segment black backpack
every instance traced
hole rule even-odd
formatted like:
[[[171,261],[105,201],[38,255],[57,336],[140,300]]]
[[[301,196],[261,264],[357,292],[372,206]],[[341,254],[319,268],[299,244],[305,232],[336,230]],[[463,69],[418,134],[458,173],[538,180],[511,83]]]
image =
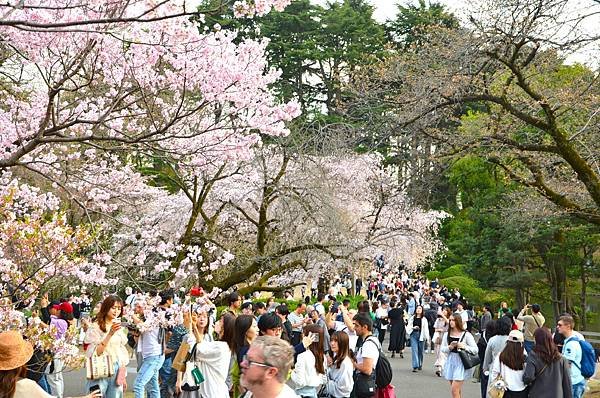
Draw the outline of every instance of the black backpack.
[[[379,357],[376,365],[375,372],[375,380],[377,388],[383,388],[389,385],[392,381],[393,373],[391,365],[389,361],[385,356],[381,349],[380,345],[376,342],[368,338],[367,338],[363,344],[370,341],[377,346],[379,353]]]

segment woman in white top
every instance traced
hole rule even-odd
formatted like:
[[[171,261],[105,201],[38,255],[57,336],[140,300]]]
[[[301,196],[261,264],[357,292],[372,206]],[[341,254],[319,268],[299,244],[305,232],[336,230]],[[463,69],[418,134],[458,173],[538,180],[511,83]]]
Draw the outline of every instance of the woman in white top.
[[[327,382],[325,386],[326,391],[329,396],[335,398],[345,398],[350,397],[354,384],[353,375],[353,364],[349,356],[349,336],[344,332],[338,331],[333,333],[330,339],[330,345],[333,356],[327,372]]]
[[[210,329],[210,318],[204,307],[200,307],[191,314],[191,321],[187,316],[184,320],[186,327],[192,331],[183,337],[188,344],[194,355],[193,361],[204,376],[205,381],[200,384],[198,390],[192,391],[182,391],[183,372],[177,371],[176,391],[183,398],[218,397],[225,397],[229,396],[229,388],[226,382],[228,374],[231,356],[231,352],[226,341],[214,341]]]
[[[378,338],[381,345],[385,337],[386,332],[389,321],[388,316],[389,306],[386,301],[382,301],[380,307],[378,307],[375,314],[377,327],[378,331]]]
[[[416,305],[415,312],[409,319],[406,331],[407,336],[410,338],[411,346],[412,367],[414,373],[422,369],[424,349],[424,342],[430,340],[428,322],[424,316],[423,307],[420,305]]]
[[[297,395],[304,397],[317,398],[317,393],[318,389],[326,380],[326,376],[327,363],[323,348],[323,342],[324,336],[323,329],[317,325],[308,325],[303,328],[303,336],[307,336],[311,333],[318,335],[318,340],[312,343],[305,352],[301,353],[297,356],[297,360],[289,381],[290,387],[294,388]]]
[[[451,388],[451,398],[462,398],[462,386],[464,381],[470,379],[473,373],[473,368],[469,369],[465,369],[460,358],[458,351],[460,349],[464,350],[473,354],[478,354],[478,349],[474,337],[466,330],[466,325],[463,324],[462,317],[458,314],[453,314],[449,319],[449,328],[442,338],[442,343],[441,352],[448,355],[444,368],[444,377],[450,382]]]
[[[513,329],[509,334],[505,347],[499,355],[494,359],[489,378],[491,386],[500,374],[506,384],[507,388],[504,394],[504,398],[527,398],[528,394],[526,387],[523,381],[523,376],[525,369],[525,358],[523,346],[524,337],[522,332]]]
[[[127,329],[121,326],[120,318],[122,311],[123,302],[118,296],[110,295],[105,298],[102,303],[99,311],[94,321],[89,327],[85,336],[84,343],[89,344],[87,351],[87,356],[108,354],[113,362],[115,372],[114,376],[110,377],[87,381],[86,388],[89,392],[91,388],[96,387],[102,392],[102,396],[106,398],[121,398],[126,387],[126,367],[129,362],[129,355],[127,349]]]

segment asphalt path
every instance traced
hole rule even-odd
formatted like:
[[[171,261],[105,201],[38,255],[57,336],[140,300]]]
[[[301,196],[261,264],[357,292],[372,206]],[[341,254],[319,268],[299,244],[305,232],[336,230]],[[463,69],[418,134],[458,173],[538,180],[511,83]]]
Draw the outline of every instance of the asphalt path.
[[[399,398],[435,398],[450,397],[450,390],[449,383],[442,377],[436,376],[434,366],[435,358],[435,354],[425,354],[423,370],[416,373],[412,372],[410,348],[406,348],[404,354],[404,358],[396,357],[392,359],[390,354],[386,354],[393,368],[393,379],[392,383],[395,387],[396,396]],[[64,373],[65,390],[65,397],[74,397],[83,395],[86,392],[85,387],[85,370],[77,370],[75,371],[69,371]],[[463,398],[476,398],[480,397],[480,385],[469,380],[464,382],[463,389]],[[135,360],[133,360],[128,367],[128,378],[129,392],[126,396],[132,397],[131,392],[136,375]],[[382,347],[387,348],[387,340]],[[213,397],[216,398],[227,398],[225,397]]]

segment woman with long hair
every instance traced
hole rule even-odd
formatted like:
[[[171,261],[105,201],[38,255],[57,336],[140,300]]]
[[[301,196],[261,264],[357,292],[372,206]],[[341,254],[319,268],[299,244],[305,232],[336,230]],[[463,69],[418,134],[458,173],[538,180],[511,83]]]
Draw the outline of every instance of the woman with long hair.
[[[235,353],[234,342],[235,321],[236,317],[229,313],[224,313],[220,319],[216,323],[215,328],[215,332],[218,338],[218,340],[226,343],[229,350],[228,354],[229,358],[228,373],[225,382],[229,391],[233,395],[234,387],[233,389],[234,381],[234,377],[236,377],[239,384],[239,373],[240,371]],[[237,376],[233,374],[237,372]]]
[[[403,353],[406,343],[406,327],[404,319],[404,308],[402,307],[400,302],[392,302],[391,309],[388,314],[388,317],[390,321],[390,339],[388,349],[388,351],[392,352],[392,358],[394,358],[396,353],[398,353],[402,359],[404,357]]]
[[[298,355],[294,369],[291,374],[290,381],[290,385],[295,391],[297,395],[304,397],[317,398],[317,388],[324,383],[326,375],[327,363],[323,347],[323,343],[324,337],[323,328],[317,325],[308,325],[303,328],[303,336],[316,336],[306,351]]]
[[[558,398],[572,398],[572,388],[569,362],[560,353],[552,338],[550,331],[546,327],[536,328],[534,335],[535,345],[526,360],[525,371],[523,375],[523,382],[529,386],[529,398],[535,398],[555,397]]]
[[[126,367],[129,362],[129,355],[126,347],[128,341],[126,328],[122,328],[120,318],[122,313],[123,301],[117,296],[113,295],[109,295],[102,302],[98,313],[89,327],[85,336],[84,343],[88,344],[87,352],[87,356],[108,354],[114,363],[114,376],[95,380],[91,380],[87,382],[87,390],[96,385],[101,391],[104,398],[121,398],[126,387]]]
[[[335,398],[346,398],[350,396],[354,385],[353,374],[354,370],[352,361],[350,357],[349,342],[349,337],[345,332],[339,331],[335,331],[331,337],[330,344],[332,356],[332,360],[327,372],[327,382],[325,386],[326,391],[329,396]]]
[[[34,381],[30,379],[26,378],[27,370],[27,363],[33,355],[33,349],[32,345],[25,341],[20,333],[14,330],[0,333],[0,398],[53,398]],[[95,391],[82,398],[101,398],[102,396],[99,391]]]
[[[523,345],[524,340],[523,333],[517,330],[512,330],[509,334],[506,345],[499,355],[494,359],[490,374],[490,384],[492,384],[497,377],[501,376],[505,383],[507,388],[504,393],[504,398],[527,398],[528,395],[525,383],[523,381],[523,377],[525,365],[525,357]]]
[[[259,334],[259,331],[256,319],[251,315],[240,315],[235,318],[233,340],[233,351],[235,355],[235,362],[231,374],[233,394],[235,398],[242,392],[240,389],[240,365],[244,357],[247,353],[251,344]]]
[[[435,349],[436,360],[434,364],[436,371],[436,375],[441,378],[442,372],[446,358],[446,354],[441,352],[442,340],[444,335],[448,330],[449,319],[452,315],[451,307],[446,307],[438,314],[434,323],[434,332],[433,341]]]
[[[238,364],[242,362],[242,357],[246,354],[250,346],[250,345],[259,334],[259,331],[256,319],[251,315],[240,315],[236,317],[234,327],[234,338],[233,336],[234,349],[237,358]]]
[[[225,397],[229,395],[229,389],[226,382],[231,357],[228,343],[224,341],[213,341],[209,326],[210,320],[209,315],[203,306],[192,313],[190,326],[192,333],[188,333],[185,338],[190,347],[194,355],[191,359],[205,377],[205,381],[200,384],[198,390],[194,391],[181,391],[183,372],[177,371],[176,393],[182,393],[181,398],[188,398],[215,397],[220,396]]]
[[[424,315],[423,307],[420,305],[416,305],[415,312],[409,319],[406,330],[406,334],[410,336],[412,364],[413,372],[417,372],[418,370],[422,370],[424,347],[425,341],[429,341],[429,331],[428,322]]]
[[[460,314],[453,314],[449,319],[449,325],[448,332],[445,333],[442,339],[442,343],[441,352],[448,355],[444,368],[444,377],[449,381],[451,388],[451,394],[452,398],[462,398],[462,386],[464,382],[472,377],[473,369],[465,369],[461,360],[458,350],[464,350],[472,354],[478,354],[478,349],[474,338],[470,333],[466,331]]]

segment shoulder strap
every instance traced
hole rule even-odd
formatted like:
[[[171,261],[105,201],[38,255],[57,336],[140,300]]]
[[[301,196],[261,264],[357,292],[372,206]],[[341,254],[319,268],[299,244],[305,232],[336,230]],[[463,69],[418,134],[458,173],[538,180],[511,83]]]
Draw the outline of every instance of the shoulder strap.
[[[196,347],[198,343],[195,343],[191,351],[189,352],[188,353],[186,357],[185,362],[187,362],[195,359]]]
[[[580,341],[578,337],[577,339],[577,336],[572,336],[564,341],[563,350],[566,346],[566,345],[572,341],[574,341],[578,343],[578,345]],[[568,360],[569,362],[577,367],[581,373],[581,365],[576,363],[576,362],[569,359]],[[583,361],[583,357],[582,355],[582,359]]]
[[[467,332],[465,332],[467,331],[463,332],[463,334],[460,339],[459,342],[462,342],[464,338],[465,337]]]
[[[538,374],[538,377],[541,376],[547,367],[548,365],[548,363],[546,363],[542,369]]]
[[[540,327],[540,325],[537,320],[535,316],[533,314],[532,316],[538,328]]]
[[[370,341],[376,346],[380,353],[381,353],[381,346],[378,344],[377,344],[376,340],[374,340],[370,339],[370,337],[374,337],[372,338],[374,339],[376,338],[372,335],[370,335],[365,341],[363,344],[369,341]],[[362,345],[361,348],[362,350]]]

